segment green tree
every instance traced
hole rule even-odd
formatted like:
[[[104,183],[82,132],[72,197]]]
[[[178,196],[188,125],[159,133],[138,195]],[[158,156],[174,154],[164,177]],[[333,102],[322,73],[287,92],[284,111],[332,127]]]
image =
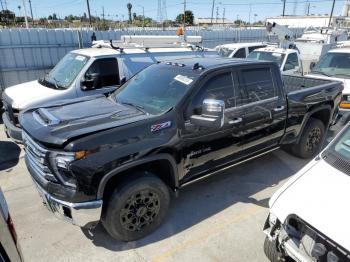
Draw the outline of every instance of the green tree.
[[[190,10],[186,10],[185,13],[185,23],[188,25],[193,25],[194,23],[194,16],[192,11]],[[179,14],[176,18],[176,22],[181,24],[181,22],[182,24],[184,20],[184,16],[182,12],[181,14]]]

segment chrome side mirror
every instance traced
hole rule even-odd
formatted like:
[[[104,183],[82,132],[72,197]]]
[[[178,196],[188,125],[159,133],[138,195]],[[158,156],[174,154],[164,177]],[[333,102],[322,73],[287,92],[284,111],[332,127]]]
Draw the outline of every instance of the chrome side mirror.
[[[202,110],[202,114],[200,115],[192,115],[190,118],[191,123],[197,126],[209,128],[221,128],[224,124],[225,103],[221,100],[210,99],[206,99],[203,101]]]

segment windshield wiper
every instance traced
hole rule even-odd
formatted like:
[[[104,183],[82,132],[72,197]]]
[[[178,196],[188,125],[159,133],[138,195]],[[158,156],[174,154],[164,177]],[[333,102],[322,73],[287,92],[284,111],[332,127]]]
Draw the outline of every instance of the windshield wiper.
[[[126,101],[117,101],[121,104],[129,105],[136,108],[137,108],[137,109],[145,114],[147,114],[149,113],[145,111],[143,106],[136,104],[132,102]]]
[[[314,73],[323,75],[328,77],[332,77],[331,76],[321,71],[311,71],[311,73]]]

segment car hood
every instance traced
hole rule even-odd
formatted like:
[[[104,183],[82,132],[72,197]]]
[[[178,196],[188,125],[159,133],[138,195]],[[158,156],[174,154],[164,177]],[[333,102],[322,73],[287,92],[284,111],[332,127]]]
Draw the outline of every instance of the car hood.
[[[298,173],[279,190],[272,198],[270,202],[271,213],[277,216],[279,220],[283,223],[289,215],[295,214],[338,244],[350,251],[349,223],[350,219],[350,195],[349,191],[350,187],[350,176],[333,167],[324,160],[315,161],[314,160]]]
[[[36,81],[32,81],[12,86],[5,89],[4,93],[9,99],[13,108],[21,110],[26,108],[36,100],[43,98],[47,98],[61,93],[65,90],[59,90],[47,87],[39,83],[37,79]]]
[[[69,100],[65,100],[40,108],[32,108],[20,114],[20,122],[24,130],[37,140],[44,143],[53,144],[60,146],[73,137],[82,136],[94,132],[120,126],[150,118],[151,116],[131,106],[120,104],[116,102],[111,98],[101,95]]]

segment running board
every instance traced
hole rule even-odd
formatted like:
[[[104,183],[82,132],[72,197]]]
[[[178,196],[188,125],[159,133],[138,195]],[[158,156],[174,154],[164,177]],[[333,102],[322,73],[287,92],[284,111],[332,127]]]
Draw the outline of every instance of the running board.
[[[230,168],[241,164],[246,162],[264,155],[274,151],[280,148],[279,146],[254,156],[248,158],[233,164],[222,168],[222,169],[217,170],[195,179],[184,183],[185,184],[180,185],[180,188],[187,186],[193,183],[208,177],[215,174],[219,172],[221,172]]]

